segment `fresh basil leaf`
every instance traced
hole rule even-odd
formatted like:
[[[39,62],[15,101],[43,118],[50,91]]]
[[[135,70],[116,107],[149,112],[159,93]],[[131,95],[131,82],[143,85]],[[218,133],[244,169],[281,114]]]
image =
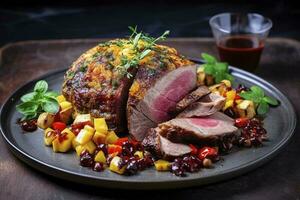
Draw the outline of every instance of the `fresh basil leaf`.
[[[31,92],[29,93],[28,93],[24,95],[21,97],[21,101],[24,102],[33,101],[37,94],[36,92]]]
[[[53,91],[49,91],[45,93],[45,96],[55,98],[59,95],[57,92]]]
[[[252,90],[250,91],[253,91],[255,95],[255,96],[260,97],[262,97],[260,98],[264,97],[264,92],[260,87],[256,86],[252,86],[250,89]]]
[[[253,100],[254,98],[253,93],[251,92],[242,92],[238,95],[241,97],[246,100]]]
[[[231,75],[227,73],[225,75],[225,79],[230,80],[228,81],[233,82],[234,81],[234,77]]]
[[[202,65],[204,68],[204,72],[209,75],[213,75],[214,73],[214,69],[212,65],[208,64],[204,64]]]
[[[46,92],[48,89],[48,85],[46,81],[45,80],[41,80],[39,81],[35,84],[34,91],[40,93],[46,93]]]
[[[264,98],[263,96],[263,101],[271,105],[276,106],[278,105],[278,101],[274,98],[273,97],[265,96]]]
[[[36,102],[28,101],[29,102],[24,102],[16,106],[17,111],[25,115],[28,113],[32,113],[36,112],[37,108],[38,110],[38,104],[37,106]]]
[[[47,98],[43,99],[42,107],[44,111],[50,113],[54,114],[58,112],[59,110],[59,106],[58,102],[54,99],[50,98]]]
[[[212,64],[216,63],[217,62],[216,58],[206,53],[202,53],[201,56],[207,63]]]
[[[218,71],[226,73],[224,72],[227,72],[228,68],[228,64],[227,63],[219,62],[215,64],[215,66],[218,70]]]
[[[21,121],[26,120],[32,119],[37,117],[37,112],[34,112],[30,113],[25,113],[27,114],[23,116],[21,120]]]
[[[269,110],[269,105],[265,102],[263,101],[258,105],[257,112],[259,115],[263,115],[266,114]]]

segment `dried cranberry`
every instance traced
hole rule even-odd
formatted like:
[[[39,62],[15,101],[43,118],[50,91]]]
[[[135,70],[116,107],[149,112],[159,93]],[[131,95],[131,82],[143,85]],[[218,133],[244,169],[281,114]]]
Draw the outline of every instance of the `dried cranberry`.
[[[236,90],[237,93],[240,93],[242,91],[247,91],[250,89],[245,86],[241,84],[239,84]]]
[[[104,170],[104,168],[103,164],[99,162],[95,162],[93,168],[93,170],[99,172]]]
[[[133,156],[133,155],[135,151],[135,149],[132,143],[128,141],[124,141],[126,142],[123,142],[122,147],[122,155]]]
[[[129,160],[128,164],[127,164],[125,172],[127,173],[125,174],[132,175],[137,173],[139,169],[138,165],[138,161],[136,159],[133,159]]]
[[[35,131],[37,128],[37,120],[35,119],[30,119],[32,120],[28,120],[22,121],[20,123],[21,127],[24,131],[31,132]]]
[[[86,152],[83,152],[80,156],[80,165],[84,167],[92,167],[94,163],[94,160],[92,155],[85,151]]]

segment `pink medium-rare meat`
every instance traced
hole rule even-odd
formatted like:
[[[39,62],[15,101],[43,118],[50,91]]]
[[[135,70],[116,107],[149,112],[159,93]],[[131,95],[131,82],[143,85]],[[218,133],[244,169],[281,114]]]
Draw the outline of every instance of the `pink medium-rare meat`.
[[[234,122],[231,118],[220,112],[217,112],[212,115],[207,117],[189,118],[176,118],[164,123],[159,124],[160,131],[159,134],[173,142],[193,143],[217,140],[222,137],[236,133],[238,129],[234,126]]]
[[[214,93],[210,93],[202,98],[197,102],[195,102],[190,105],[176,117],[181,118],[201,117],[208,116],[213,114],[217,112],[223,108],[225,103],[225,98],[219,95]]]
[[[142,143],[146,150],[147,150],[157,157],[167,159],[171,159],[175,157],[182,156],[191,152],[191,148],[188,145],[179,143],[174,143],[163,137],[159,134],[160,129],[158,127],[156,128],[152,128],[144,139]]]
[[[179,68],[170,72],[165,75],[159,80],[157,82],[153,87],[149,89],[143,100],[141,102],[141,110],[148,118],[157,123],[160,123],[168,120],[172,118],[171,112],[179,101],[192,90],[196,87],[197,81],[196,70],[196,66],[188,66],[190,67]]]

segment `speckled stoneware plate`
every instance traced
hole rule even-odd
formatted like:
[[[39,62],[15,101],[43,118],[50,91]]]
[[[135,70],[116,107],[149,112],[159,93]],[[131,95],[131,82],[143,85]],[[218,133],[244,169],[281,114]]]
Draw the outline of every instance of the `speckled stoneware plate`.
[[[9,147],[16,156],[33,167],[43,172],[60,178],[85,184],[95,185],[100,187],[134,189],[158,189],[187,187],[195,185],[202,185],[228,179],[246,172],[258,167],[272,158],[278,153],[291,138],[296,124],[296,119],[295,112],[290,102],[285,95],[269,83],[262,79],[248,72],[232,67],[231,70],[237,84],[241,83],[247,86],[257,85],[263,88],[267,94],[276,98],[281,102],[280,106],[271,109],[264,121],[270,139],[262,148],[253,148],[241,149],[223,157],[225,161],[221,161],[215,164],[213,169],[203,169],[197,173],[190,174],[186,177],[177,177],[168,172],[157,172],[153,168],[141,172],[133,176],[122,176],[106,170],[100,173],[80,166],[78,158],[74,152],[66,153],[54,153],[51,148],[43,146],[43,132],[41,129],[31,133],[23,134],[21,128],[16,123],[17,119],[21,117],[14,107],[18,104],[21,96],[33,89],[35,82],[39,79],[31,81],[20,88],[11,95],[3,106],[1,113],[1,131],[3,136]],[[49,87],[53,90],[59,91],[62,83],[65,70],[61,70],[38,78],[44,79],[49,83]]]

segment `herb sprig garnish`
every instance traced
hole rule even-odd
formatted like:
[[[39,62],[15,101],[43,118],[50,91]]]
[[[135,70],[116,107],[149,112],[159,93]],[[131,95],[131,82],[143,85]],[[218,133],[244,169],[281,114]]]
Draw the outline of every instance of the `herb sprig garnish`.
[[[231,83],[234,79],[233,76],[230,74],[229,73],[228,64],[224,62],[218,62],[216,58],[208,54],[204,53],[201,54],[203,60],[207,63],[203,64],[204,70],[205,73],[214,77],[216,83],[220,83],[221,81],[225,79],[230,81]]]
[[[39,80],[35,85],[33,92],[28,93],[22,96],[21,99],[22,103],[18,104],[16,107],[17,111],[24,115],[22,119],[20,120],[24,120],[36,118],[38,115],[44,111],[50,113],[54,114],[58,112],[59,110],[59,105],[56,99],[58,95],[56,92],[52,91],[48,91],[48,85],[46,81],[42,80]]]
[[[170,34],[168,30],[163,33],[162,35],[157,38],[153,38],[142,32],[137,32],[137,27],[135,26],[134,28],[130,26],[128,28],[130,29],[132,33],[129,38],[129,43],[133,44],[132,45],[132,51],[134,56],[130,58],[124,55],[122,55],[121,60],[121,64],[118,66],[116,66],[117,69],[122,76],[127,76],[125,77],[130,78],[133,76],[128,70],[132,67],[137,67],[140,61],[141,60],[147,56],[151,52],[153,47],[156,43],[156,42],[165,40],[167,35]],[[141,48],[138,46],[139,42],[140,41],[145,41],[145,46]]]
[[[277,106],[278,105],[278,101],[272,97],[268,96],[266,96],[262,88],[261,88],[257,86],[252,86],[249,91],[242,92],[238,95],[240,96],[244,99],[253,101],[256,105],[257,109],[257,113],[260,115],[262,115],[266,114],[269,110],[269,105]]]

